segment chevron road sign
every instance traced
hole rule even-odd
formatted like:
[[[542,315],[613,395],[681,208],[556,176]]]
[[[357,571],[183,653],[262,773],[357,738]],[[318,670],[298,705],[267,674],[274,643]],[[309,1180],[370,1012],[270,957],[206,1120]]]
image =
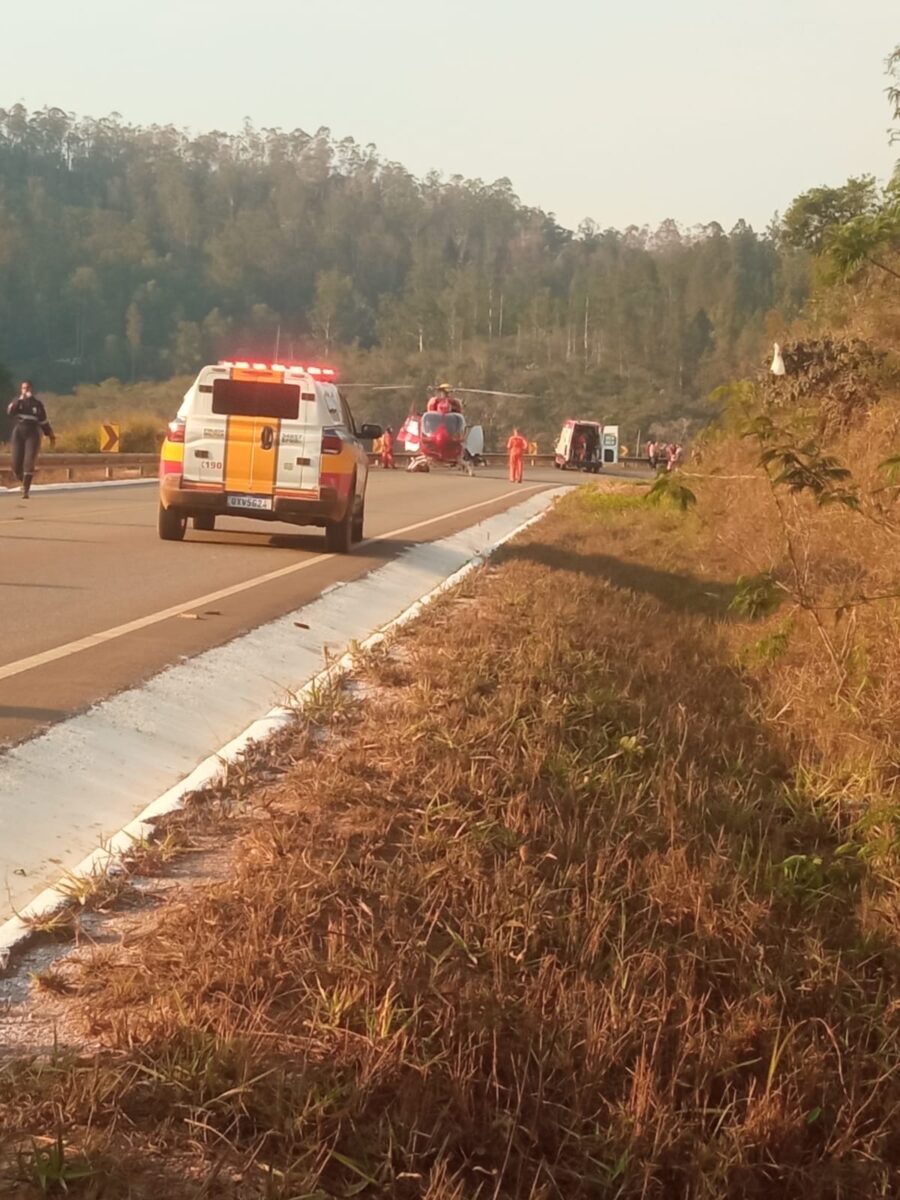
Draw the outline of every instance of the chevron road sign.
[[[103,423],[100,428],[100,449],[101,453],[119,453],[121,448],[120,433],[120,428],[118,424]]]

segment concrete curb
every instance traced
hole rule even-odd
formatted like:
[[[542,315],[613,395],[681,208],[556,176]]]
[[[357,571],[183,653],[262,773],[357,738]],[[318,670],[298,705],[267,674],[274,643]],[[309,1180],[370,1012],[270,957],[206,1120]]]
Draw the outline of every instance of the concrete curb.
[[[507,542],[543,518],[553,502],[569,487],[545,493],[551,504],[496,540],[489,548],[476,554],[440,583],[421,596],[402,612],[358,643],[358,650],[347,652],[320,671],[295,693],[293,706],[276,706],[200,763],[190,774],[149,803],[137,816],[67,873],[75,878],[91,878],[105,873],[121,859],[135,843],[152,836],[154,822],[163,816],[180,809],[186,796],[224,780],[228,770],[251,746],[265,742],[290,724],[298,709],[324,687],[344,678],[354,670],[358,655],[382,643],[395,631],[417,618],[436,598],[455,587]],[[43,890],[16,915],[0,925],[0,972],[7,968],[14,952],[36,935],[32,922],[50,917],[64,907],[69,899],[57,885]]]
[[[84,481],[63,482],[48,484],[32,485],[31,493],[32,497],[49,492],[94,490],[145,485],[153,485],[160,486],[157,477],[146,477],[137,479]],[[0,498],[6,498],[13,499],[21,496],[20,486],[0,489]]]

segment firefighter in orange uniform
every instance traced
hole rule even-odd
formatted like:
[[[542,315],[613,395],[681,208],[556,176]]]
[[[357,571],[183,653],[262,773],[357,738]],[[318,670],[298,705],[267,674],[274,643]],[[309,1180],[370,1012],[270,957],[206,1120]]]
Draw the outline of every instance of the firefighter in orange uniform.
[[[396,469],[394,458],[394,440],[392,427],[388,426],[385,430],[383,436],[381,452],[381,464],[383,469]]]
[[[523,459],[529,443],[515,427],[507,443],[507,447],[509,459],[509,478],[511,482],[521,483],[523,479]]]

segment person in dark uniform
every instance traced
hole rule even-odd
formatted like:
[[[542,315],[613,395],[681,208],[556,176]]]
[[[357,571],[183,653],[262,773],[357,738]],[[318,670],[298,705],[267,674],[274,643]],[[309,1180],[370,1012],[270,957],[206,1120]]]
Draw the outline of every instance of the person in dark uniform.
[[[22,482],[22,499],[28,499],[43,432],[49,437],[51,444],[55,444],[56,439],[43,404],[36,396],[29,380],[21,383],[19,396],[8,405],[7,412],[14,420],[11,438],[12,466],[16,478]]]

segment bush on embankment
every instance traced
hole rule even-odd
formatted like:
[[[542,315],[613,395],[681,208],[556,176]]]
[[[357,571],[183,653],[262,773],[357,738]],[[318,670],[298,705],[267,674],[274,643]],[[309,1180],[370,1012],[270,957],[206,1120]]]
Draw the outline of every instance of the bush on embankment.
[[[743,589],[768,588],[771,602],[758,609],[750,598],[747,614],[759,617],[756,641],[744,654],[755,655],[767,688],[791,731],[813,738],[821,766],[836,777],[871,778],[876,788],[894,777],[900,716],[900,379],[895,361],[861,344],[823,341],[785,348],[790,374],[737,394],[728,422],[728,432],[709,436],[685,474],[698,499],[698,536],[686,553],[740,576]],[[807,365],[791,368],[792,357]]]
[[[122,434],[122,451],[127,452],[156,452],[164,435],[167,422],[174,416],[191,379],[184,377],[162,382],[123,383],[118,380],[108,380],[100,384],[78,386],[72,394],[41,394],[52,424],[58,436],[58,450],[73,453],[94,453],[99,451],[101,425],[105,423],[119,424]]]
[[[158,453],[165,435],[165,422],[149,419],[131,418],[113,422],[120,427],[120,450],[124,453]],[[101,424],[83,423],[57,433],[56,451],[63,453],[98,453],[101,445]],[[49,447],[44,448],[49,453]]]

